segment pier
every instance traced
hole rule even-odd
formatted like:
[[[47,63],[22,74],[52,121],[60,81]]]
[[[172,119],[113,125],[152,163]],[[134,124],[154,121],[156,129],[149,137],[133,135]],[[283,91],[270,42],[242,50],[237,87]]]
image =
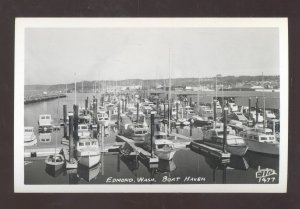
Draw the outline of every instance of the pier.
[[[136,146],[134,142],[134,140],[127,138],[123,136],[117,135],[116,137],[117,141],[125,142],[125,145],[123,146],[129,146],[132,150],[134,152],[127,153],[130,155],[135,155],[139,156],[139,154],[142,158],[146,158],[147,159],[149,163],[158,163],[158,159],[159,160],[157,156],[141,148]]]
[[[49,95],[42,95],[32,96],[24,98],[24,104],[28,104],[33,103],[45,101],[59,98],[63,98],[66,97],[66,94],[53,94]]]
[[[223,151],[204,144],[198,140],[195,140],[191,142],[190,146],[191,150],[195,151],[199,151],[204,153],[221,160],[228,159],[230,159],[231,154],[227,152],[223,152]]]

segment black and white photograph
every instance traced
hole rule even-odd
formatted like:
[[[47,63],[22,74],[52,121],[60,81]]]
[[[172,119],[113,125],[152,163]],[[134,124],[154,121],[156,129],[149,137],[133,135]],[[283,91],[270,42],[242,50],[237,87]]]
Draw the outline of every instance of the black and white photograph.
[[[176,192],[243,193],[285,193],[287,188],[288,142],[288,18],[16,18],[15,53],[14,186],[15,192],[117,192],[172,193]]]

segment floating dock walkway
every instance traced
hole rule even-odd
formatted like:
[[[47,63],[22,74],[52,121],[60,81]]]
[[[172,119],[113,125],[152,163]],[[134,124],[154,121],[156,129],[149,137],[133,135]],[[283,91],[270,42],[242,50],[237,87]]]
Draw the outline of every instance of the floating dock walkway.
[[[190,145],[191,150],[196,151],[200,151],[205,153],[211,156],[221,160],[228,159],[230,158],[231,154],[223,151],[204,144],[198,140],[195,140],[191,142]]]
[[[66,94],[54,94],[50,95],[41,95],[29,97],[26,97],[24,100],[24,104],[27,104],[39,102],[49,100],[60,98],[66,97]]]
[[[129,153],[129,155],[140,155],[142,157],[147,159],[149,163],[158,163],[159,160],[157,156],[153,154],[151,156],[151,153],[141,148],[136,146],[134,140],[127,138],[123,136],[117,135],[116,137],[118,141],[126,142],[124,146],[130,146],[132,148],[133,152]]]
[[[24,156],[25,158],[40,157],[46,157],[50,155],[52,155],[56,153],[59,153],[62,148],[63,150],[63,147],[59,147],[55,148],[26,148],[24,151]]]

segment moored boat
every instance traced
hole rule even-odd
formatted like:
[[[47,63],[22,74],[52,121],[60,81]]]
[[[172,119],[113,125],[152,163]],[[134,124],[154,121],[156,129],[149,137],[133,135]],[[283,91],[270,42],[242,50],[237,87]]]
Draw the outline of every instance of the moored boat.
[[[242,137],[233,135],[227,130],[227,138],[224,145],[227,152],[231,153],[233,155],[240,156],[244,156],[248,149],[248,147]],[[216,128],[217,129],[212,129],[208,130],[204,133],[203,142],[203,143],[207,145],[218,149],[222,149],[223,147],[223,135],[224,131],[225,130]]]
[[[37,143],[37,139],[34,133],[34,127],[24,127],[24,146],[32,146],[36,144]]]
[[[79,139],[79,140],[76,145],[76,154],[79,164],[90,168],[94,166],[100,162],[100,150],[99,146],[98,141],[97,139],[87,138],[83,139]]]
[[[47,132],[52,132],[53,128],[52,119],[51,120],[51,115],[47,114],[42,114],[44,115],[40,115],[39,118],[38,123],[39,127],[39,131],[40,133]]]
[[[155,155],[157,155],[159,159],[164,160],[172,160],[176,152],[176,150],[174,146],[174,143],[170,140],[168,138],[167,134],[163,132],[155,132],[153,137],[152,144],[151,143],[151,134],[149,134],[147,135],[145,143],[142,145],[147,151],[151,152],[153,151]]]
[[[264,133],[261,129],[257,129],[253,128],[255,129],[250,129],[240,132],[239,135],[244,138],[244,139],[248,146],[250,151],[256,152],[264,154],[277,155],[279,155],[279,143],[274,135],[267,131]]]
[[[55,173],[63,168],[65,164],[65,159],[63,155],[61,154],[55,154],[53,155],[49,155],[46,159],[45,161],[46,165],[46,169],[51,173]]]

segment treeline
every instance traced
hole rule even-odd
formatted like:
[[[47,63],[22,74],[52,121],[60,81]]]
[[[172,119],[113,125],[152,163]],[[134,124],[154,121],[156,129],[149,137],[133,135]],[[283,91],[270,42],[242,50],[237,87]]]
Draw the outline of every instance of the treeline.
[[[81,92],[82,86],[84,91],[89,91],[93,90],[93,89],[96,84],[96,89],[105,89],[106,87],[111,88],[115,86],[142,86],[142,88],[154,88],[158,85],[165,86],[169,85],[169,79],[153,79],[149,80],[135,79],[125,79],[127,80],[111,81],[84,81],[76,83],[76,89]],[[261,82],[264,81],[274,82],[279,84],[279,75],[275,76],[230,76],[218,77],[217,79],[219,84],[221,83],[224,85],[235,85],[238,83]],[[25,85],[25,90],[34,91],[34,90],[55,91],[65,91],[66,88],[73,91],[75,88],[75,83],[71,83],[67,84],[45,85]],[[174,78],[170,80],[172,81],[172,86],[199,86],[199,78]],[[200,78],[200,83],[203,87],[203,85],[215,85],[216,77],[211,78]]]

